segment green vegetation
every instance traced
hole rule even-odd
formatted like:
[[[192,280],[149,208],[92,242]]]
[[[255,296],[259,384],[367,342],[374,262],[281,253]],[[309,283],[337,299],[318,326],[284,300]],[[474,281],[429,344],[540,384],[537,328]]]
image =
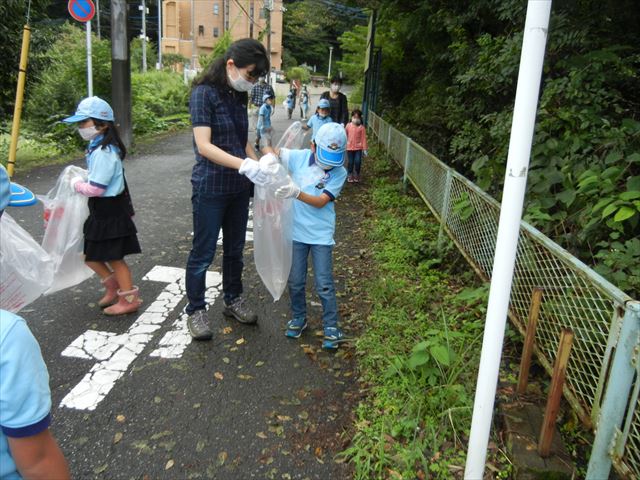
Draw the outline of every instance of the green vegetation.
[[[286,78],[290,81],[295,80],[299,80],[303,83],[309,83],[311,74],[308,69],[304,67],[292,67],[286,71]]]
[[[467,435],[470,427],[476,371],[479,357],[488,289],[479,284],[474,274],[449,243],[441,253],[436,248],[439,226],[419,197],[402,194],[402,182],[391,171],[392,162],[384,158],[368,164],[375,182],[369,201],[373,209],[368,227],[368,250],[374,252],[375,272],[362,288],[372,303],[367,329],[357,341],[357,350],[361,380],[367,388],[367,397],[357,409],[356,432],[351,445],[345,454],[354,464],[357,479],[427,479],[453,478],[464,466]],[[494,447],[489,453],[489,462],[498,463],[499,478],[507,478],[510,473],[509,461]],[[385,156],[373,146],[371,159]]]
[[[529,176],[524,218],[632,296],[640,297],[640,75],[640,3],[633,0],[596,2],[561,2],[553,5]],[[376,45],[382,48],[383,63],[380,78],[378,112],[409,136],[499,199],[502,190],[527,2],[516,0],[475,0],[467,2],[436,2],[380,0],[376,3],[378,10]]]

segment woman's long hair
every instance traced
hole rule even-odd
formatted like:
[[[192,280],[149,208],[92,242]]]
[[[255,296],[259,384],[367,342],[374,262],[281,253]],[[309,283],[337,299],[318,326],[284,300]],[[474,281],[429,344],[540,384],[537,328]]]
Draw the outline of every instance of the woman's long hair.
[[[117,146],[121,160],[124,160],[127,152],[125,145],[122,141],[117,128],[113,122],[92,118],[97,129],[101,131],[102,127],[107,127],[103,132],[103,138],[99,146],[103,148],[112,145]]]
[[[270,70],[270,65],[267,53],[265,48],[258,40],[247,38],[235,41],[232,43],[224,54],[212,62],[202,75],[196,78],[193,83],[194,87],[198,85],[205,84],[213,85],[222,88],[228,88],[229,84],[227,78],[226,65],[228,60],[232,59],[237,68],[244,68],[255,64],[255,69],[251,72],[251,76],[257,78],[261,76],[265,76]]]

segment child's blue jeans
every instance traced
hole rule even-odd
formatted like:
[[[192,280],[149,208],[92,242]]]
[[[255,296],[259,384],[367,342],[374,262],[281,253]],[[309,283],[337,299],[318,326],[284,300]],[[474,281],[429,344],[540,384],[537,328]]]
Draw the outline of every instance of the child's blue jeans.
[[[347,150],[348,162],[348,174],[352,174],[354,170],[355,165],[355,171],[358,176],[361,170],[362,150]]]
[[[323,312],[322,316],[323,328],[332,327],[337,327],[338,321],[337,302],[332,270],[332,257],[333,245],[314,245],[293,241],[293,250],[292,265],[288,281],[288,285],[293,318],[306,318],[306,300],[305,296],[308,258],[311,252],[316,291],[321,301]]]

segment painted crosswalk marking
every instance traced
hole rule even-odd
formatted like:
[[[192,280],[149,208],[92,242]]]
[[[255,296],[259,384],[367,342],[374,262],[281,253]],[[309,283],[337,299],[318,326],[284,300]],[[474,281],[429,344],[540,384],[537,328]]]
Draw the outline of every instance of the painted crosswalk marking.
[[[133,361],[137,358],[162,324],[185,296],[184,279],[184,269],[172,267],[156,266],[143,277],[144,280],[166,283],[165,287],[158,297],[151,303],[125,333],[121,334],[91,330],[84,333],[77,338],[62,352],[62,356],[96,360],[96,362],[86,376],[61,400],[61,406],[81,410],[94,410],[112,389],[118,379],[124,375]],[[150,355],[168,358],[179,358],[192,339],[186,330],[185,320],[182,316],[174,324],[172,328],[160,341],[158,347]],[[217,272],[207,272],[207,288],[206,296],[208,303],[213,302],[219,293],[221,285],[221,275]]]

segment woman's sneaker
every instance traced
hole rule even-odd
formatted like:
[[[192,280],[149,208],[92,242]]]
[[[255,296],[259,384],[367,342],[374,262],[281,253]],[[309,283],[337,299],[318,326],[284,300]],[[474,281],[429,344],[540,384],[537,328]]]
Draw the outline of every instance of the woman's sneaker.
[[[322,348],[326,350],[335,350],[339,348],[339,344],[346,341],[346,337],[341,330],[337,327],[328,327],[324,329],[324,337],[322,345]]]
[[[241,323],[246,324],[255,324],[258,318],[257,314],[251,310],[242,297],[237,297],[229,303],[224,302],[223,316],[234,318]]]
[[[209,326],[206,310],[200,308],[187,317],[187,325],[189,332],[194,340],[200,340],[204,341],[212,339],[213,333]]]
[[[290,338],[299,338],[304,330],[307,328],[307,323],[306,318],[294,318],[287,323],[285,335]]]

